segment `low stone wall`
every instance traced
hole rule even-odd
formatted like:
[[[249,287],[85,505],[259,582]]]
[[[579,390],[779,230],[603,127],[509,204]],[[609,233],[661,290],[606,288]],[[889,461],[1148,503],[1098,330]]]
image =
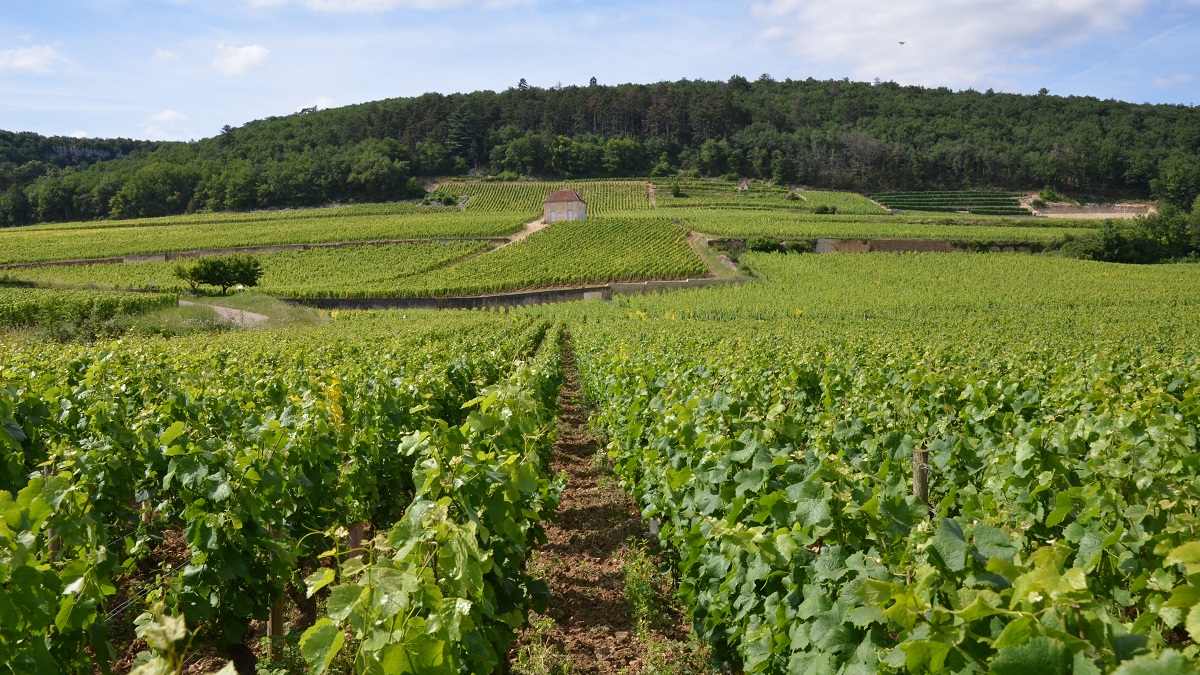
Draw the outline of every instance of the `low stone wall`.
[[[361,310],[412,309],[474,309],[524,306],[593,300],[609,301],[616,295],[632,295],[744,282],[749,279],[714,279],[703,278],[671,281],[652,281],[636,283],[615,283],[599,286],[540,290],[500,294],[472,296],[418,298],[342,298],[284,299],[288,303],[326,309]]]
[[[1023,243],[1008,242],[982,243],[936,239],[901,238],[851,239],[839,238],[821,238],[813,240],[796,240],[810,245],[813,252],[818,253],[919,252],[1018,252],[1033,253],[1043,250],[1043,245],[1038,243]],[[745,244],[744,240],[732,239],[714,240],[710,244],[720,247],[744,248]]]
[[[1059,206],[1049,205],[1036,209],[1038,213],[1050,216],[1055,215],[1096,215],[1117,214],[1132,215],[1149,214],[1157,211],[1153,206],[1146,204],[1112,204],[1110,205],[1098,205],[1076,206],[1065,205]]]
[[[284,299],[289,303],[327,309],[383,310],[388,309],[473,309],[524,306],[590,300],[610,300],[613,292],[608,285],[591,287],[556,289],[478,296],[408,298],[330,298],[308,299]]]
[[[749,280],[745,278],[731,279],[700,278],[693,279],[666,281],[651,281],[635,283],[613,283],[609,285],[613,295],[633,295],[691,288],[697,288],[716,285],[737,284],[744,283]]]

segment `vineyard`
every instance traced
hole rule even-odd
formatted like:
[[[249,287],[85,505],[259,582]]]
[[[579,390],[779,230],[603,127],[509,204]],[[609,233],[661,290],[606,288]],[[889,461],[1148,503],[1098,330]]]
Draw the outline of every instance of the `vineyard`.
[[[688,231],[666,220],[651,218],[598,218],[589,220],[560,223],[532,235],[523,241],[482,256],[422,275],[406,278],[391,286],[376,287],[374,295],[386,297],[480,294],[529,288],[561,286],[570,284],[696,277],[707,275],[707,267],[693,254],[686,241]]]
[[[391,216],[369,216],[286,219],[252,223],[231,222],[173,227],[128,227],[117,230],[104,227],[88,229],[57,230],[41,228],[14,228],[0,232],[0,264],[57,260],[90,259],[220,248],[383,240],[504,237],[520,230],[525,219],[511,214],[465,214],[454,211]]]
[[[656,200],[658,208],[703,209],[729,210],[734,209],[752,209],[757,210],[774,209],[807,213],[861,215],[887,215],[886,211],[862,196],[854,193],[812,190],[792,190],[785,186],[756,182],[748,185],[748,190],[738,190],[739,184],[719,181],[668,182],[655,183]],[[677,189],[679,196],[673,195]]]
[[[240,212],[221,211],[172,216],[47,224],[25,228],[31,230],[64,230],[189,225],[307,220],[321,218],[345,218],[361,216],[372,216],[447,213],[457,211],[454,207],[425,206],[409,202],[387,202],[326,207],[307,209],[292,209]]]
[[[629,300],[609,311],[570,309],[573,340],[615,471],[640,502],[644,516],[661,522],[659,540],[673,553],[681,602],[693,609],[694,628],[733,672],[1075,672],[1194,673],[1196,649],[1187,639],[1200,637],[1197,434],[1200,422],[1200,356],[1191,345],[1200,344],[1198,272],[1190,268],[1114,271],[1111,266],[1013,256],[755,256],[748,260],[772,281],[766,290],[750,286]]]
[[[66,349],[53,355],[33,346],[5,346],[0,374],[0,438],[6,457],[0,469],[0,573],[5,607],[0,630],[0,662],[10,672],[79,672],[121,658],[109,638],[131,640],[131,626],[159,625],[145,609],[163,601],[217,644],[240,645],[251,621],[268,618],[288,587],[324,598],[322,615],[303,619],[301,649],[313,673],[323,672],[337,658],[361,672],[401,672],[383,664],[410,663],[404,672],[489,672],[497,667],[528,608],[544,602],[543,590],[522,570],[527,548],[539,542],[540,520],[554,508],[559,485],[544,471],[558,378],[558,329],[532,317],[492,318],[485,315],[449,314],[420,321],[344,315],[328,328],[302,334],[244,335],[190,343],[185,351],[166,341]],[[150,644],[174,644],[182,624],[167,636],[150,633]],[[370,536],[348,545],[345,532],[362,527]],[[344,630],[356,636],[343,655]]]
[[[1088,221],[1073,221],[1070,227],[1060,227],[1045,220],[1027,220],[1017,224],[998,219],[963,224],[949,219],[914,218],[901,216],[873,219],[861,217],[815,216],[767,210],[673,209],[672,214],[690,228],[709,235],[739,238],[767,235],[786,240],[798,240],[822,238],[894,238],[939,239],[968,242],[1047,243],[1058,241],[1068,236],[1087,237],[1096,234]]]
[[[906,210],[936,212],[965,212],[984,215],[1017,216],[1031,215],[1029,211],[1020,204],[1021,193],[1007,192],[996,190],[970,190],[964,191],[895,192],[874,194],[873,198],[888,208]]]
[[[589,216],[600,216],[619,211],[649,210],[648,184],[641,181],[573,181],[565,183],[541,182],[473,182],[449,181],[439,185],[439,190],[467,198],[465,210],[470,213],[497,213],[508,212],[527,213],[531,219],[537,217],[543,212],[543,201],[554,191],[567,188],[579,191],[587,204]]]
[[[486,243],[469,241],[449,244],[421,243],[372,246],[326,247],[257,255],[264,273],[256,290],[279,297],[333,297],[370,295],[380,288],[387,288],[402,279],[433,270],[488,249]],[[0,272],[0,279],[53,286],[94,286],[111,289],[153,290],[183,292],[190,287],[174,275],[177,262],[138,262],[134,263],[73,266],[56,266],[16,269]]]
[[[0,286],[0,333],[7,329],[39,325],[44,327],[65,322],[102,321],[123,314],[137,314],[152,310],[175,305],[178,299],[175,295],[153,294],[104,293]]]

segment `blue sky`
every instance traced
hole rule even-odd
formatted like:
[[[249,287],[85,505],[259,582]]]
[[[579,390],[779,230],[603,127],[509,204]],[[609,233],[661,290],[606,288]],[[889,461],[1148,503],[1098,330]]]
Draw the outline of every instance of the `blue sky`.
[[[1045,86],[1053,93],[1158,103],[1200,104],[1200,0],[727,0],[586,2],[575,0],[0,0],[0,129],[52,134],[187,140],[213,135],[224,125],[290,113],[312,104],[327,107],[422,93],[506,89],[523,77],[536,86],[584,84],[593,76],[607,84],[681,79],[726,79],[731,75],[895,80],[900,83],[1032,93]]]

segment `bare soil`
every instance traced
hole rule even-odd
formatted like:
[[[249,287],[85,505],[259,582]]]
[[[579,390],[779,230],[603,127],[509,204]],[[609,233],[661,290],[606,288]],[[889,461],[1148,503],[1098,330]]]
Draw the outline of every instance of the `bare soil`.
[[[547,615],[555,625],[545,632],[543,640],[569,655],[571,675],[638,673],[646,663],[647,647],[638,636],[636,625],[625,599],[622,563],[647,534],[632,499],[617,485],[603,465],[595,460],[602,447],[588,427],[586,410],[569,338],[564,346],[564,369],[568,378],[558,398],[560,418],[551,469],[569,474],[556,519],[546,524],[547,544],[535,553],[532,566],[546,581],[552,594]],[[535,628],[524,629],[512,654],[533,639]]]

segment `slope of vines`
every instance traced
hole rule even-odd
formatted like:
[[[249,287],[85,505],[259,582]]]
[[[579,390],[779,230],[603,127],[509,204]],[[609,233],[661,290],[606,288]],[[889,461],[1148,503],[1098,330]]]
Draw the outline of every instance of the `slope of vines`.
[[[645,517],[661,520],[660,540],[675,557],[681,601],[693,610],[694,627],[731,669],[751,673],[1180,673],[1195,672],[1200,631],[1200,454],[1199,271],[1190,266],[1138,268],[1030,257],[921,255],[791,256],[755,254],[744,259],[769,281],[758,285],[631,299],[607,312],[562,307],[555,312],[573,319],[573,343],[617,474],[640,501]],[[917,475],[927,475],[927,496],[917,485]]]
[[[401,316],[374,317],[350,313],[320,329],[220,336],[186,343],[148,340],[46,351],[37,345],[12,344],[0,348],[0,514],[0,666],[11,673],[85,672],[111,664],[110,632],[124,624],[150,625],[154,600],[214,645],[240,644],[251,621],[264,619],[289,585],[321,594],[326,611],[314,622],[294,627],[312,672],[322,672],[343,648],[344,631],[358,631],[347,661],[358,671],[425,672],[490,672],[498,666],[527,609],[544,601],[544,589],[524,573],[525,551],[541,538],[539,522],[554,507],[560,487],[547,475],[545,453],[553,439],[553,402],[559,379],[558,329],[530,316],[449,313],[412,322]],[[357,552],[347,549],[345,529],[357,522],[373,533]],[[183,542],[183,559],[164,557],[164,537]],[[178,629],[149,636],[160,646],[187,637]],[[381,608],[376,600],[404,588]],[[133,573],[143,581],[130,587],[125,580]],[[418,665],[396,670],[397,661]]]

